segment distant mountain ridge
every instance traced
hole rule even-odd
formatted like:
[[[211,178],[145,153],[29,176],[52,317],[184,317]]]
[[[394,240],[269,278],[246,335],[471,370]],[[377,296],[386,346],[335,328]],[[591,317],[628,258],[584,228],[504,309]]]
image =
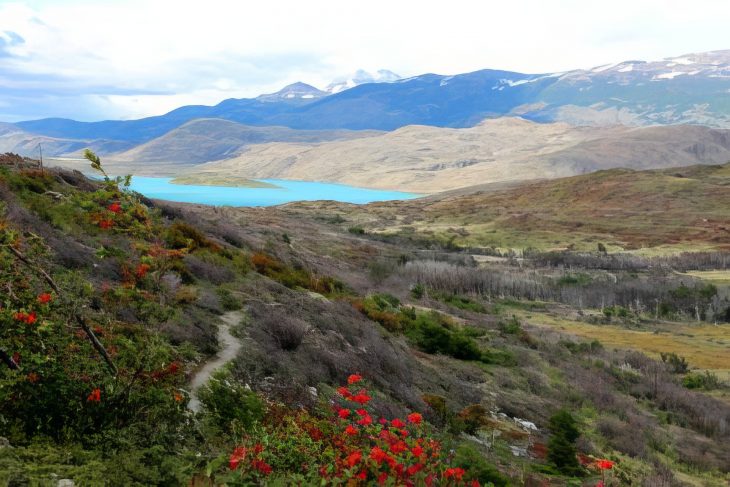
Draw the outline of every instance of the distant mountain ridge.
[[[518,118],[503,117],[483,122],[475,127],[455,129],[423,126],[409,126],[375,136],[335,140],[313,144],[302,141],[257,144],[228,159],[195,166],[188,170],[201,177],[215,177],[232,176],[256,179],[285,179],[334,182],[383,189],[397,189],[419,193],[434,193],[477,184],[562,177],[615,168],[647,169],[677,167],[695,164],[721,164],[730,161],[730,130],[700,126],[602,127],[577,127],[562,123],[538,123]]]
[[[164,115],[127,121],[80,122],[63,119],[49,119],[21,122],[14,125],[26,132],[55,138],[89,142],[101,140],[136,145],[158,137],[196,118],[217,118],[254,126],[281,126],[296,129],[392,130],[414,124],[447,127],[467,127],[476,125],[485,119],[513,115],[540,122],[563,121],[575,124],[602,125],[700,124],[720,128],[730,128],[730,50],[680,56],[655,62],[628,61],[586,70],[576,70],[563,73],[528,74],[490,69],[450,76],[427,74],[394,81],[362,84],[331,94],[302,83],[295,83],[276,93],[249,99],[228,99],[214,106],[193,105],[181,107]]]
[[[393,82],[402,78],[392,71],[383,69],[379,70],[375,73],[370,73],[361,69],[346,77],[336,79],[326,87],[325,91],[331,94],[338,93],[347,89],[353,88],[362,84],[370,83]]]

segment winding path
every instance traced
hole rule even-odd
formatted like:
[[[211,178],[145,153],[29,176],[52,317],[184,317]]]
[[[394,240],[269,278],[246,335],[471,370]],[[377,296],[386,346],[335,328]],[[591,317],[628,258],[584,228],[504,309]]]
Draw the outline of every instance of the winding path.
[[[239,340],[230,333],[231,327],[237,325],[241,320],[243,316],[240,311],[232,311],[222,314],[217,337],[220,349],[217,355],[206,363],[195,372],[190,381],[190,399],[188,403],[188,408],[194,412],[199,412],[201,408],[201,403],[197,394],[199,390],[210,378],[215,371],[231,360],[235,358],[242,345]]]

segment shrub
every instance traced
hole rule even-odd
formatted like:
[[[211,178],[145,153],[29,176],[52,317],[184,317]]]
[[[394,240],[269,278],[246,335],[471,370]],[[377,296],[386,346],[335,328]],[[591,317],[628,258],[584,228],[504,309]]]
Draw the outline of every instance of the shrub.
[[[549,423],[549,428],[552,434],[548,443],[548,460],[561,472],[567,475],[575,476],[581,473],[581,469],[577,459],[577,452],[575,444],[580,434],[575,420],[571,413],[566,410],[560,410],[551,417]]]
[[[182,304],[187,304],[192,303],[196,301],[198,297],[198,293],[197,289],[193,286],[181,286],[175,293],[175,302]]]
[[[229,381],[228,372],[222,371],[215,374],[207,384],[200,389],[199,396],[205,413],[212,422],[224,431],[231,432],[238,426],[249,429],[263,418],[264,412],[264,405],[257,395],[243,386]]]
[[[266,324],[268,332],[275,340],[282,350],[288,351],[292,351],[297,349],[303,340],[308,330],[307,324],[293,317],[283,315],[270,320]]]
[[[507,334],[516,334],[521,331],[521,325],[518,319],[514,315],[507,321],[500,321],[498,326],[501,332]]]
[[[363,235],[365,234],[365,230],[362,227],[358,226],[348,227],[348,232],[352,234],[359,235]]]
[[[438,293],[434,297],[446,303],[459,309],[480,313],[486,313],[486,308],[482,304],[474,301],[466,297],[457,294]]]
[[[661,352],[660,355],[663,363],[665,363],[671,372],[677,374],[683,374],[687,372],[689,368],[689,365],[685,358],[676,354],[672,352],[668,353]]]
[[[692,372],[687,374],[682,381],[683,385],[689,389],[698,389],[713,390],[721,388],[723,385],[721,381],[717,375],[709,371],[705,371],[704,373],[696,373]]]
[[[393,273],[394,267],[393,263],[383,259],[379,259],[374,261],[370,263],[368,267],[369,271],[369,276],[372,281],[376,283],[380,283],[390,276]]]
[[[208,470],[224,470],[220,476],[216,475],[216,484],[237,485],[475,485],[479,481],[470,471],[470,462],[476,459],[468,452],[462,452],[461,464],[457,465],[419,413],[410,413],[403,420],[372,417],[369,405],[373,397],[363,386],[361,376],[351,374],[346,385],[338,388],[333,406],[327,407],[318,415],[277,405],[270,406],[266,419],[261,426],[245,436],[229,456],[218,458],[208,466]]]
[[[410,292],[411,296],[415,299],[422,299],[425,294],[425,288],[422,284],[418,283],[411,287]]]
[[[489,364],[505,366],[512,366],[517,365],[517,360],[513,353],[508,350],[491,349],[482,352],[481,359],[482,362]]]
[[[476,434],[477,430],[486,425],[487,421],[488,412],[485,407],[479,404],[474,404],[464,408],[458,415],[457,419],[465,432],[472,435]]]
[[[217,291],[220,300],[220,304],[224,310],[229,311],[233,311],[238,310],[242,308],[242,304],[240,300],[233,295],[228,289],[224,288],[218,288]]]
[[[212,250],[220,250],[220,247],[209,241],[201,231],[191,225],[184,222],[174,222],[167,230],[164,237],[166,244],[173,249],[186,249],[193,250],[203,248],[209,248]]]
[[[488,463],[482,454],[471,445],[465,443],[460,445],[456,449],[453,461],[454,465],[469,470],[469,473],[483,485],[492,485],[496,487],[506,487],[510,485],[509,479],[500,473],[495,466]]]

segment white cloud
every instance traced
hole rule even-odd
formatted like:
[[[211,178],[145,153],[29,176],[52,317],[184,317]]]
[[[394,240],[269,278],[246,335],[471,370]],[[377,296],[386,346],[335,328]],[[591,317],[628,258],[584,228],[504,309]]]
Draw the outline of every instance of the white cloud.
[[[6,106],[0,116],[19,118],[49,115],[75,116],[77,95],[97,100],[94,109],[84,109],[85,117],[135,117],[163,112],[184,103],[215,103],[224,98],[250,96],[277,90],[284,84],[300,80],[322,87],[334,78],[362,67],[369,70],[388,68],[406,76],[429,72],[451,74],[489,67],[528,72],[548,72],[590,67],[628,59],[656,59],[697,51],[727,48],[726,26],[730,16],[730,5],[724,0],[616,0],[609,2],[523,0],[507,2],[453,0],[449,2],[374,0],[366,2],[269,0],[265,2],[160,0],[98,1],[71,0],[0,3],[0,32],[15,33],[25,41],[0,49],[0,97],[8,89],[12,98],[22,99],[29,89],[47,90],[47,95],[56,97],[52,113],[45,113],[41,103],[14,115]]]

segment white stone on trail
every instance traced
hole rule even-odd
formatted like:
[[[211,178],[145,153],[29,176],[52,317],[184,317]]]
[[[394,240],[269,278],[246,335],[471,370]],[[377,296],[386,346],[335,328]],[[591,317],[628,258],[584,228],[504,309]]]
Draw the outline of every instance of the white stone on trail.
[[[192,377],[190,383],[190,399],[188,403],[188,409],[194,412],[199,412],[202,406],[197,394],[199,390],[210,378],[214,372],[235,358],[241,347],[240,341],[230,333],[230,328],[236,325],[241,321],[243,317],[240,311],[233,311],[222,314],[217,337],[220,349],[217,355],[198,369]]]

